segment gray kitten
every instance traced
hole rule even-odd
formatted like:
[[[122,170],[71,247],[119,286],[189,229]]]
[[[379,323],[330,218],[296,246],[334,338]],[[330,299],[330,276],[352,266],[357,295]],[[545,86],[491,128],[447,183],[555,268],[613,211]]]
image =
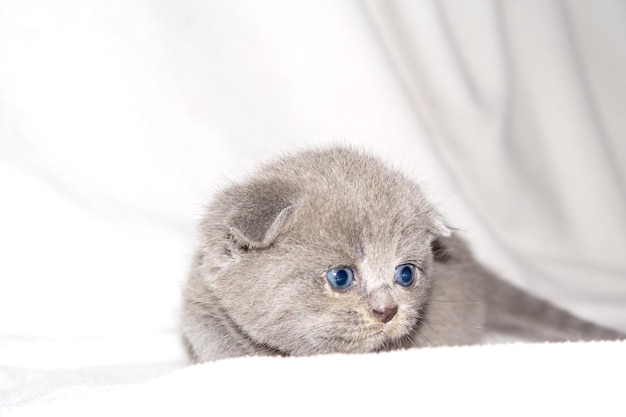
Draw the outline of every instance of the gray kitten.
[[[586,322],[499,279],[475,261],[465,243],[450,231],[437,211],[424,197],[417,184],[374,158],[351,149],[339,147],[316,151],[307,151],[288,156],[263,167],[248,181],[227,188],[212,201],[200,226],[201,240],[194,267],[185,289],[182,326],[183,336],[192,360],[199,362],[246,355],[306,355],[336,352],[369,352],[412,347],[473,344],[500,337],[509,340],[613,339],[623,337],[618,333]]]

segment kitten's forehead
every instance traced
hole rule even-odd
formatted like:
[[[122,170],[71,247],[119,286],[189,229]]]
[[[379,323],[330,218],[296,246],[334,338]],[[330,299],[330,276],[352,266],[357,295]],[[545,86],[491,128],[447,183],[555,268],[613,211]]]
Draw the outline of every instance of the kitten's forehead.
[[[317,246],[325,245],[329,251],[333,251],[359,259],[367,257],[371,260],[374,256],[385,259],[410,256],[411,253],[421,252],[422,246],[428,245],[427,239],[425,213],[421,211],[419,205],[408,196],[400,193],[395,196],[386,191],[379,199],[364,190],[343,189],[311,193],[302,201],[299,210],[301,232],[316,241]]]
[[[272,174],[285,178],[299,190],[296,203],[294,228],[299,240],[306,243],[316,250],[331,255],[336,253],[347,259],[357,261],[365,257],[372,261],[374,257],[393,263],[397,257],[409,257],[429,244],[428,230],[433,210],[424,197],[416,183],[401,173],[390,168],[378,159],[342,148],[321,152],[306,153],[284,160],[272,168]]]

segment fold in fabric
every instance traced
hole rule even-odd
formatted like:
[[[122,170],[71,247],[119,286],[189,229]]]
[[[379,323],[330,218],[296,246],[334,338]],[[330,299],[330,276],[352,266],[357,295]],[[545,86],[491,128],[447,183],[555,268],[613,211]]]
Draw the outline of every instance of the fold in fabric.
[[[587,301],[578,311],[584,316],[624,329],[626,325],[626,168],[626,77],[626,47],[626,6],[621,1],[605,0],[599,2],[551,1],[499,2],[483,0],[462,3],[450,1],[393,1],[386,2],[366,1],[368,14],[430,137],[459,188],[488,231],[514,260],[515,268],[505,272],[565,306]],[[498,269],[498,260],[478,248],[479,256]]]

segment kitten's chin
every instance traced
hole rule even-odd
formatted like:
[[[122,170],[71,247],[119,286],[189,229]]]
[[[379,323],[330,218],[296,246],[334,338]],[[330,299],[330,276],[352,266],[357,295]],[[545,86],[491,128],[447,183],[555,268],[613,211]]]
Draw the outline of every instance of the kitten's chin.
[[[384,351],[396,347],[402,346],[404,341],[408,336],[408,331],[402,326],[385,326],[380,329],[372,333],[360,334],[359,337],[354,337],[349,340],[343,338],[339,340],[335,339],[335,343],[332,347],[327,344],[325,349],[321,353],[367,353]]]
[[[409,318],[401,316],[384,324],[377,320],[363,320],[356,326],[326,329],[322,332],[316,332],[311,329],[306,336],[297,339],[287,341],[283,338],[284,345],[279,347],[285,354],[295,356],[305,356],[334,353],[367,353],[383,351],[407,345],[410,341],[410,334],[414,326]]]
[[[341,353],[367,353],[381,351],[389,343],[389,339],[382,331],[349,343],[345,343],[335,346],[334,352]]]
[[[393,322],[393,321],[386,324],[380,332],[380,336],[376,338],[378,342],[376,347],[370,351],[377,352],[400,348],[404,347],[411,342],[410,335],[412,329],[414,325],[411,325],[405,322],[401,323]]]
[[[370,337],[361,344],[361,348],[354,353],[365,353],[386,351],[395,348],[402,346],[403,342],[406,338],[408,334],[401,334],[398,336],[392,336],[385,332],[382,331]]]

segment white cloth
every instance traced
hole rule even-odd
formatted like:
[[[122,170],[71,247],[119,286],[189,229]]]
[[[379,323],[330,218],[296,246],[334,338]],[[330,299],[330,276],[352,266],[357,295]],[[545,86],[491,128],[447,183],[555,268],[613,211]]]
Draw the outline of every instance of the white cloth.
[[[626,342],[542,344],[529,345],[523,344],[399,351],[376,355],[333,355],[299,358],[241,358],[193,366],[145,382],[96,388],[72,387],[55,400],[14,409],[5,417],[61,415],[65,416],[164,415],[204,416],[213,414],[244,415],[270,414],[274,416],[365,415],[509,415],[513,416],[544,415],[582,415],[623,416],[626,410],[623,398],[623,376],[626,371],[626,363],[623,359]]]
[[[419,115],[460,193],[479,219],[481,230],[473,235],[488,234],[508,256],[498,259],[486,245],[475,245],[481,258],[505,276],[593,320],[626,329],[626,87],[626,6],[620,0],[603,0],[596,2],[530,0],[522,2],[406,0],[382,1],[366,1],[374,23]]]

